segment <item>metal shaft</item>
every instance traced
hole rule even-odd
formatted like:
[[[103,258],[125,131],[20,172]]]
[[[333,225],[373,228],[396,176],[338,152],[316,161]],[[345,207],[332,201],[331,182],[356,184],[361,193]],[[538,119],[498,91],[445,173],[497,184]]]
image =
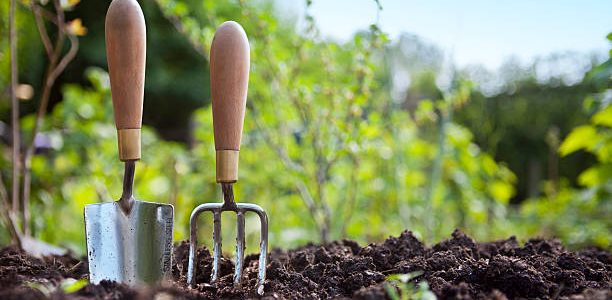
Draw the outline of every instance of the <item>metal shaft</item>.
[[[233,189],[233,183],[221,183],[222,190],[224,203],[223,204],[223,210],[226,210],[237,211],[238,209],[235,201]]]
[[[129,214],[133,205],[134,201],[133,194],[134,178],[135,170],[135,160],[129,160],[125,162],[125,168],[123,182],[123,190],[122,195],[118,202],[123,211],[127,214]]]

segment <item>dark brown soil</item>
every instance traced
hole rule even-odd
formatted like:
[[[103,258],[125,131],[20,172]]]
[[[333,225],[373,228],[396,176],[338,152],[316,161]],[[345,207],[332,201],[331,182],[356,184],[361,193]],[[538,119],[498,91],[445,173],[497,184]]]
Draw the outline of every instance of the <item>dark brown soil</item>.
[[[612,299],[612,254],[600,249],[590,248],[575,252],[566,249],[556,240],[532,239],[521,247],[514,238],[488,243],[477,243],[459,231],[455,231],[451,238],[427,248],[407,230],[398,237],[391,237],[381,244],[371,244],[363,248],[353,241],[339,241],[324,245],[309,245],[289,251],[273,250],[270,254],[270,262],[268,266],[265,298],[294,299],[322,299],[337,298],[380,299],[387,298],[385,277],[392,274],[421,273],[414,281],[428,283],[432,292],[442,299]],[[50,257],[41,260],[29,256],[11,247],[0,250],[0,299],[204,299],[227,298],[256,298],[255,290],[257,266],[257,255],[247,256],[244,289],[232,288],[233,263],[225,258],[222,262],[220,282],[213,285],[209,284],[212,258],[206,247],[198,250],[199,273],[196,278],[197,286],[191,290],[185,286],[188,246],[184,241],[176,246],[173,270],[175,281],[151,288],[134,289],[110,282],[94,285],[90,284],[75,292],[66,294],[56,287],[66,278],[83,279],[87,277],[87,264],[70,256]]]

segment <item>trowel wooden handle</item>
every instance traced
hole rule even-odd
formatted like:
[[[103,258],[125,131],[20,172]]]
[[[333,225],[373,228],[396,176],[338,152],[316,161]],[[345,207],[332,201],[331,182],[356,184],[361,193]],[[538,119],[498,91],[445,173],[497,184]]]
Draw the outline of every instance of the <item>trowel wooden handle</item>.
[[[247,37],[242,27],[237,22],[229,21],[224,23],[217,29],[211,46],[210,59],[210,71],[212,102],[213,121],[216,155],[216,178],[218,183],[229,183],[236,182],[238,178],[238,155],[240,148],[247,95],[250,59],[250,50]]]
[[[113,0],[107,12],[105,23],[106,50],[107,56],[115,121],[118,132],[119,157],[121,161],[139,160],[141,155],[140,136],[144,91],[146,48],[146,32],[144,16],[140,7],[136,0]]]

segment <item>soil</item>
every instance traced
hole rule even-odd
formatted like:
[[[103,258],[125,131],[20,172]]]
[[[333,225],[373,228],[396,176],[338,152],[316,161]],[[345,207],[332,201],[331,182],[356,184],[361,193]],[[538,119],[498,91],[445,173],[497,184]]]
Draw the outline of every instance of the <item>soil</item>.
[[[432,292],[441,299],[612,299],[612,253],[596,248],[589,248],[574,252],[566,249],[556,240],[533,239],[521,246],[514,237],[494,242],[478,243],[458,230],[450,238],[428,248],[406,230],[397,237],[391,237],[382,243],[362,247],[353,241],[343,240],[324,245],[308,245],[289,251],[275,249],[270,254],[264,299],[327,299],[334,298],[379,299],[388,298],[385,277],[392,274],[421,273],[412,281],[428,283]],[[65,294],[58,286],[68,278],[87,279],[87,262],[69,255],[48,257],[41,259],[31,257],[13,247],[0,249],[0,299],[204,299],[227,298],[256,298],[257,255],[247,256],[243,289],[232,288],[233,263],[228,259],[223,259],[220,271],[222,278],[215,284],[209,284],[212,258],[207,248],[198,249],[198,273],[196,278],[197,286],[191,289],[184,286],[187,267],[188,244],[183,242],[176,245],[173,269],[174,280],[155,287],[136,289],[111,282],[103,282],[98,285],[89,284],[77,291]]]

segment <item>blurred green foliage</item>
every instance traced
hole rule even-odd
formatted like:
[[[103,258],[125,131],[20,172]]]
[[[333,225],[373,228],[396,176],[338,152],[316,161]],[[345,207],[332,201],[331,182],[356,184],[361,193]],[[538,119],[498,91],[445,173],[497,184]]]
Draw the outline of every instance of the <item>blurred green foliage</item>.
[[[560,85],[556,86],[546,83],[537,83],[533,77],[515,83],[517,88],[510,92],[506,91],[487,98],[478,91],[474,92],[468,105],[458,112],[456,120],[474,132],[476,142],[488,153],[494,156],[496,160],[506,162],[517,176],[517,194],[513,201],[520,202],[525,198],[540,196],[542,191],[541,180],[555,180],[559,177],[567,178],[573,186],[580,171],[593,163],[592,157],[584,152],[557,162],[558,157],[550,154],[557,151],[560,139],[568,134],[574,127],[584,123],[588,120],[588,113],[582,111],[582,104],[580,100],[597,91],[588,79],[571,86]]]
[[[598,87],[598,91],[588,96],[583,103],[585,111],[592,116],[587,124],[575,127],[563,141],[558,149],[562,157],[571,157],[581,151],[592,154],[596,159],[596,163],[580,173],[578,177],[579,189],[569,186],[568,181],[562,181],[560,188],[554,187],[551,182],[545,182],[544,196],[531,199],[522,205],[519,216],[516,220],[517,227],[525,230],[527,234],[541,234],[549,236],[556,236],[573,245],[586,245],[593,244],[609,248],[612,244],[612,163],[612,75],[612,49],[609,59],[600,65],[593,68],[587,76],[587,80],[592,80],[593,84]],[[607,36],[612,43],[612,33]]]
[[[391,46],[376,24],[345,42],[328,41],[320,37],[313,19],[306,11],[306,26],[298,26],[294,20],[279,17],[271,1],[227,1],[157,0],[143,4],[146,15],[161,14],[169,21],[163,31],[148,30],[149,37],[161,44],[169,33],[200,55],[198,61],[167,56],[172,63],[163,65],[166,71],[148,67],[146,102],[158,92],[162,95],[175,83],[182,81],[169,65],[175,62],[191,62],[190,74],[201,72],[172,95],[187,95],[196,103],[209,103],[207,55],[216,26],[226,20],[235,20],[244,26],[251,43],[251,73],[240,165],[240,181],[235,185],[237,201],[256,203],[266,209],[270,217],[270,240],[273,247],[288,247],[314,240],[329,240],[347,237],[363,242],[377,241],[408,228],[427,241],[440,240],[458,227],[479,239],[499,238],[514,234],[524,239],[535,235],[558,236],[573,245],[594,244],[606,247],[610,245],[611,231],[608,187],[612,173],[609,165],[611,146],[608,102],[609,74],[597,88],[602,92],[586,100],[590,110],[596,111],[591,124],[576,128],[560,147],[562,156],[578,150],[592,152],[599,162],[579,176],[584,189],[573,188],[562,180],[555,188],[544,188],[542,197],[511,206],[510,201],[516,193],[517,176],[503,163],[477,145],[471,130],[452,119],[478,100],[473,84],[456,72],[444,89],[432,88],[440,69],[429,70],[414,86],[424,93],[413,93],[414,106],[408,107],[391,96],[391,63],[386,55]],[[90,66],[76,84],[64,84],[61,89],[61,102],[54,106],[45,120],[43,131],[49,142],[50,148],[35,156],[33,163],[33,231],[41,239],[82,252],[84,247],[83,207],[87,204],[118,199],[121,189],[122,164],[117,159],[116,139],[107,73],[102,69]],[[143,128],[143,158],[136,171],[135,194],[139,199],[175,204],[175,240],[186,239],[190,212],[196,205],[222,199],[214,178],[215,165],[211,109],[206,106],[193,111],[191,122],[193,130],[188,144],[163,140],[152,126]],[[248,250],[256,249],[259,236],[257,217],[251,215],[247,220]],[[7,146],[2,146],[1,171],[4,178],[10,178]],[[202,242],[209,240],[212,223],[210,216],[202,216]],[[173,107],[181,103],[167,102],[162,106],[167,116],[174,113]],[[610,71],[609,61],[592,74],[593,78]],[[33,116],[21,118],[24,131],[33,126]],[[145,121],[155,119],[154,110],[145,109]],[[224,218],[224,227],[234,228],[230,215]],[[194,78],[202,79],[196,93],[192,88]],[[225,230],[225,241],[233,240],[233,231]],[[0,84],[6,87],[6,73],[3,68]],[[225,242],[225,250],[231,251],[233,242]]]

